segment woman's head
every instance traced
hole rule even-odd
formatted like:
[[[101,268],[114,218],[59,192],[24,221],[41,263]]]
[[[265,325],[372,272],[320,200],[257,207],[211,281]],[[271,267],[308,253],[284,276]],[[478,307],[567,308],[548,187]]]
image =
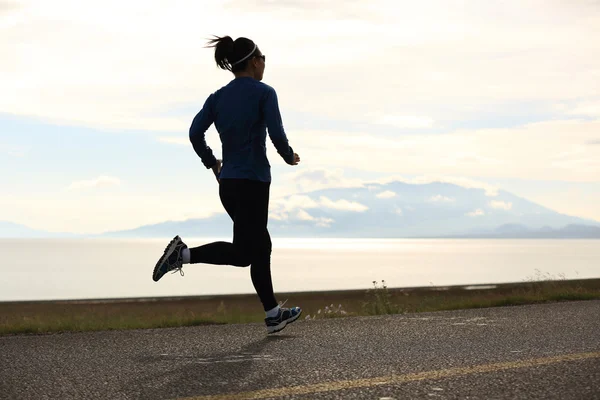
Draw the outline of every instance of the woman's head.
[[[218,67],[222,69],[231,71],[237,76],[250,76],[258,80],[262,80],[265,66],[265,58],[252,40],[242,37],[239,38],[234,41],[229,35],[222,37],[216,37],[208,42],[209,47],[215,47],[215,60]]]

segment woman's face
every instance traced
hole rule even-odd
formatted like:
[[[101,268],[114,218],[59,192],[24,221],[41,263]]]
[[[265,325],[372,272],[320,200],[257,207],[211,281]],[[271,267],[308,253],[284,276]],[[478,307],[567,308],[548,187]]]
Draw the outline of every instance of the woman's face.
[[[254,74],[256,79],[260,81],[263,79],[264,72],[265,66],[265,57],[257,48],[257,54],[253,57],[253,61],[252,59],[255,74]]]

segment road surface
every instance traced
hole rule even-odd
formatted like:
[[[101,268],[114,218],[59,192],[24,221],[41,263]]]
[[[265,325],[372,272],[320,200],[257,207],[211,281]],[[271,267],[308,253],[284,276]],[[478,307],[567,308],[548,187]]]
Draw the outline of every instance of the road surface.
[[[0,399],[184,399],[189,400],[269,398],[304,399],[600,399],[600,300],[539,305],[389,316],[362,317],[308,321],[299,320],[277,335],[267,336],[262,324],[207,326],[145,330],[8,336],[0,337]]]

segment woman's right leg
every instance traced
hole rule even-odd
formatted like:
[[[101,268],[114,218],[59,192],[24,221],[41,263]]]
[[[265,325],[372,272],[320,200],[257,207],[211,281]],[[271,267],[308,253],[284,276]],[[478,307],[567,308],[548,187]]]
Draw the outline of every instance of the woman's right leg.
[[[244,180],[222,180],[220,184],[220,195],[222,203],[234,223],[233,242],[216,242],[190,249],[190,263],[202,263],[222,265],[246,266],[251,265],[251,277],[253,285],[263,305],[265,311],[275,308],[277,303],[274,295],[270,268],[271,242],[267,227],[268,217],[269,183]]]

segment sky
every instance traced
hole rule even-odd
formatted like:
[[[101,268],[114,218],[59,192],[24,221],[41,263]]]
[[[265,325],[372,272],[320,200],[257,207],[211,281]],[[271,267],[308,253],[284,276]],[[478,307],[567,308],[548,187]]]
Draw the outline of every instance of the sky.
[[[268,142],[268,156],[273,168],[272,201],[276,204],[283,196],[323,188],[399,180],[418,182],[442,180],[484,187],[498,187],[562,213],[600,221],[600,2],[596,1],[374,1],[257,0],[253,1],[34,1],[0,0],[0,219],[54,232],[98,233],[171,220],[206,217],[222,211],[214,176],[205,169],[189,143],[188,128],[208,95],[228,83],[234,75],[215,66],[212,49],[203,47],[212,35],[252,38],[267,57],[264,82],[276,89],[288,140],[303,161],[297,166],[287,166]],[[209,146],[220,156],[220,142],[213,127],[206,133]]]

